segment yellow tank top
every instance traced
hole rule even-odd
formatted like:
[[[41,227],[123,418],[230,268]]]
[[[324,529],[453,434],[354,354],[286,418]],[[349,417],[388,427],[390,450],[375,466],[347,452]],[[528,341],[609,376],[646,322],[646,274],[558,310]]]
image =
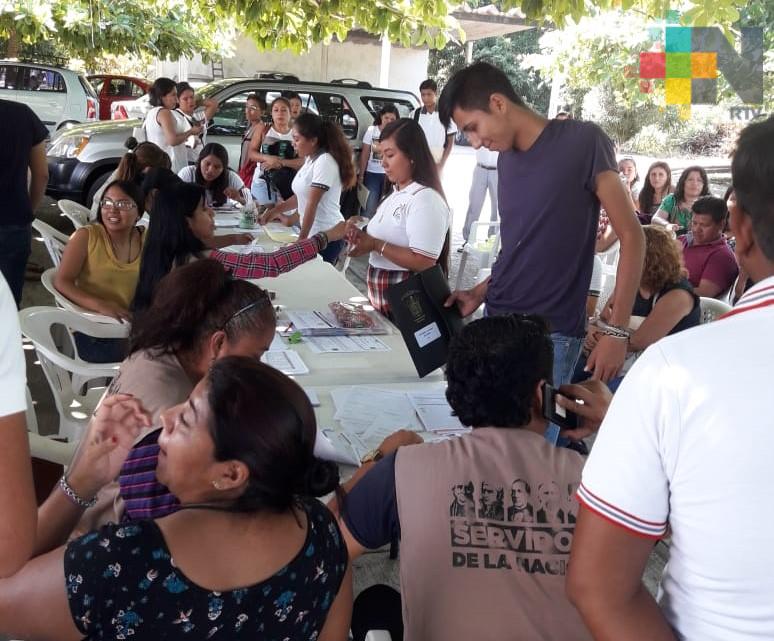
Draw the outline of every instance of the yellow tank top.
[[[77,285],[85,292],[96,297],[116,303],[127,309],[133,299],[139,276],[139,270],[142,245],[145,238],[143,227],[139,228],[141,234],[140,247],[135,247],[136,240],[133,239],[132,254],[137,256],[131,263],[120,262],[115,256],[107,232],[103,226],[97,223],[86,227],[89,233],[87,257],[81,272],[77,280]]]

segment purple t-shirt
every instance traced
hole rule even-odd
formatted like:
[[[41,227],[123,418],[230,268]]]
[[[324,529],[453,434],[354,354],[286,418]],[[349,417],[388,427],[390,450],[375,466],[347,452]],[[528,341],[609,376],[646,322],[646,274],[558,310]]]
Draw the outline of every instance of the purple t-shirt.
[[[596,124],[571,120],[551,120],[529,150],[501,152],[498,161],[498,194],[501,223],[501,252],[494,264],[486,298],[487,314],[532,313],[541,315],[550,323],[551,331],[571,336],[582,336],[584,332],[586,298],[591,277],[600,203],[595,193],[597,174],[606,171],[617,171],[614,144]]]

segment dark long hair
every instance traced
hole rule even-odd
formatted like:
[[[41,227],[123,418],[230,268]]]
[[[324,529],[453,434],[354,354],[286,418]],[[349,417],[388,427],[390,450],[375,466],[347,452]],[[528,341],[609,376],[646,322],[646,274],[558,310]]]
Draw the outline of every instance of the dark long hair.
[[[316,138],[319,150],[328,152],[337,163],[343,191],[349,189],[356,184],[356,174],[352,158],[352,150],[339,126],[335,123],[323,120],[320,116],[307,112],[299,115],[294,122],[293,126],[302,137],[309,139]]]
[[[255,334],[267,328],[276,326],[276,316],[267,292],[249,281],[232,278],[221,264],[211,259],[202,259],[171,271],[159,281],[150,306],[135,317],[130,337],[130,354],[140,350],[149,350],[157,354],[195,352],[216,331],[223,330],[230,342],[247,333]]]
[[[338,488],[339,477],[338,466],[334,463],[317,459],[314,455],[316,432],[315,414],[307,396],[299,385],[277,370],[254,359],[243,357],[223,357],[214,363],[208,374],[208,399],[212,418],[210,433],[214,443],[214,456],[217,461],[238,460],[247,466],[250,476],[245,490],[236,500],[231,509],[241,512],[273,511],[284,512],[296,504],[299,498],[322,496]]]
[[[164,77],[160,77],[155,80],[149,91],[149,101],[152,107],[156,107],[163,106],[162,97],[168,94],[173,90],[176,89],[176,83],[171,79]]]
[[[227,198],[224,192],[229,183],[229,162],[227,150],[220,143],[210,142],[203,147],[200,153],[196,164],[195,175],[196,184],[209,189],[212,193],[213,205],[218,206],[225,204]],[[223,170],[219,176],[208,186],[201,171],[201,163],[209,155],[215,156],[222,164]]]
[[[129,152],[124,155],[119,163],[117,170],[117,180],[138,181],[145,170],[149,168],[171,168],[171,161],[169,155],[154,143],[146,141],[138,144],[136,139],[130,137],[125,145],[129,147]]]
[[[118,187],[136,204],[138,213],[138,218],[143,215],[144,209],[144,194],[141,188],[133,182],[122,180],[115,180],[107,185],[102,194],[103,199],[109,189],[113,187]],[[98,208],[98,217],[97,219],[100,224],[104,224],[102,217],[102,208],[100,204]]]
[[[199,258],[206,246],[193,234],[188,221],[205,196],[202,186],[181,182],[160,190],[155,197],[150,215],[150,221],[141,261],[139,278],[132,306],[133,312],[139,312],[147,308],[151,303],[157,283],[175,267],[185,265],[192,257]]]
[[[671,169],[667,163],[663,161],[656,161],[650,165],[644,179],[643,186],[640,191],[638,199],[640,212],[644,214],[651,213],[654,204],[655,190],[650,180],[650,174],[653,169],[660,168],[666,172],[667,178],[667,182],[665,188],[665,195],[672,192]]]
[[[703,189],[699,196],[704,196],[710,194],[708,176],[706,170],[700,166],[690,166],[682,172],[679,178],[674,192],[676,204],[679,205],[684,199],[685,182],[691,173],[698,172],[703,180]]]
[[[412,168],[412,180],[424,186],[431,188],[440,194],[442,198],[446,200],[436,163],[430,151],[424,132],[418,123],[409,118],[401,118],[390,123],[381,131],[380,143],[393,138],[400,152],[410,160]],[[449,267],[450,232],[447,231],[446,238],[437,262],[448,277]]]

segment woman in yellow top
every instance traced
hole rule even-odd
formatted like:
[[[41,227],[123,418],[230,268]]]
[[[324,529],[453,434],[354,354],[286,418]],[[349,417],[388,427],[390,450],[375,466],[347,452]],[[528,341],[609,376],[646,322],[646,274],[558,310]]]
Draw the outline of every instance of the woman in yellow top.
[[[64,251],[61,263],[54,281],[55,288],[67,298],[83,308],[123,321],[129,319],[129,306],[133,298],[137,283],[144,238],[143,228],[135,226],[143,211],[143,192],[131,182],[115,181],[106,188],[101,199],[98,222],[79,229],[71,237]],[[106,350],[101,350],[105,355],[106,361],[94,355],[90,359],[81,350],[85,340],[76,338],[76,342],[81,358],[95,362],[108,362]]]

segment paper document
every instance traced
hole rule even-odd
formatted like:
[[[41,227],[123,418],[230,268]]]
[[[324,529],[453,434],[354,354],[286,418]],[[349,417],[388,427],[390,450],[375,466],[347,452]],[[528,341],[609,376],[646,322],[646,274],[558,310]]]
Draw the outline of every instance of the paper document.
[[[238,227],[240,220],[240,215],[222,214],[216,214],[214,217],[214,223],[216,227]]]
[[[432,391],[409,392],[408,396],[424,428],[429,431],[452,431],[467,430],[453,414],[446,398],[444,388]]]
[[[266,351],[262,357],[261,361],[287,375],[295,375],[308,374],[309,370],[297,352],[290,350],[279,350],[275,351]]]
[[[390,347],[378,338],[369,336],[330,336],[328,337],[318,336],[304,338],[304,341],[314,353],[347,353],[377,351],[390,351]]]
[[[344,464],[359,466],[362,458],[368,451],[361,441],[357,438],[332,429],[322,429],[318,426],[315,440],[314,455],[318,458]]]
[[[318,394],[316,390],[309,388],[303,388],[312,406],[316,407],[320,406],[320,402]]]
[[[395,428],[410,427],[417,424],[414,408],[404,392],[400,392],[367,387],[352,387],[343,406],[338,408],[334,418],[338,420],[359,423],[365,427],[369,426],[378,418],[392,422]]]
[[[263,229],[269,237],[272,240],[279,243],[291,243],[297,241],[299,237],[299,232],[292,228],[276,222],[272,222],[264,226]]]

